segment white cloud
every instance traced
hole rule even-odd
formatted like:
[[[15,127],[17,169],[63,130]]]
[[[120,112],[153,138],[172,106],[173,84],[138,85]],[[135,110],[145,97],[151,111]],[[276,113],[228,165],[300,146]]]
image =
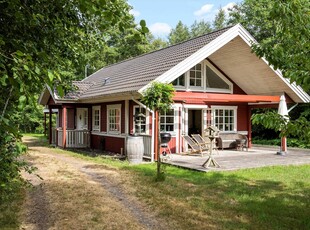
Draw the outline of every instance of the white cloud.
[[[221,8],[224,10],[227,16],[228,12],[229,13],[228,9],[233,7],[233,6],[237,4],[235,2],[231,2],[229,3],[223,7]]]
[[[198,10],[194,12],[194,15],[200,17],[210,12],[211,12],[212,9],[214,5],[212,4],[207,4],[205,5],[204,5]]]
[[[149,28],[153,35],[156,37],[156,36],[160,36],[161,37],[169,34],[171,30],[171,27],[166,23],[155,23],[151,25],[150,24]]]
[[[132,9],[128,12],[131,14],[135,17],[136,17],[140,16],[140,12],[136,10]]]

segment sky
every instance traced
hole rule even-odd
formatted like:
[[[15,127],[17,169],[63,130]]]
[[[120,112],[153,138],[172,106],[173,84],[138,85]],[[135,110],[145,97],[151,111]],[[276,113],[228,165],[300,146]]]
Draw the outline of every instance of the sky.
[[[139,23],[142,19],[146,20],[147,26],[155,37],[167,38],[168,35],[171,29],[175,27],[179,21],[188,26],[192,25],[196,19],[197,21],[204,20],[212,23],[220,7],[226,10],[234,4],[239,2],[242,0],[128,0],[128,4],[134,8],[130,12],[134,15],[137,23]]]

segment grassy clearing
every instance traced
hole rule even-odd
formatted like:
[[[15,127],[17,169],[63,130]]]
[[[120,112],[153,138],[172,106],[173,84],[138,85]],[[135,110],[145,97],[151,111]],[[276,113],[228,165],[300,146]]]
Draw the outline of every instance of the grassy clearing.
[[[139,173],[132,174],[134,178],[133,180],[141,199],[145,200],[157,210],[158,210],[161,216],[166,218],[171,222],[171,226],[176,226],[181,229],[193,228],[198,229],[310,229],[310,165],[298,166],[289,166],[269,167],[257,169],[242,170],[234,172],[208,173],[202,173],[171,167],[166,167],[167,178],[165,182],[161,183],[153,183],[152,176],[155,170],[154,165],[132,166],[132,170]]]
[[[203,173],[167,166],[165,170],[167,176],[166,181],[159,183],[153,182],[156,169],[156,164],[130,165],[125,162],[110,160],[99,157],[93,158],[67,151],[59,150],[59,152],[64,153],[111,167],[116,168],[127,175],[126,186],[135,188],[131,191],[151,207],[162,218],[173,228],[186,229],[190,228],[199,229],[310,229],[310,165],[296,166],[279,166],[242,170],[231,172],[215,172]]]
[[[99,157],[92,157],[64,150],[56,149],[59,154],[65,154],[96,163],[108,168],[112,168],[122,175],[122,185],[126,187],[128,191],[145,203],[172,229],[310,229],[310,165],[294,166],[281,166],[242,170],[231,172],[217,172],[201,173],[169,166],[165,167],[167,177],[166,181],[157,183],[154,179],[156,168],[156,164],[130,165],[126,162],[112,160]],[[82,188],[73,186],[72,191],[82,197],[94,189]],[[95,222],[105,221],[98,216],[90,216]],[[78,189],[89,190],[79,195]],[[70,196],[71,200],[80,198]],[[67,186],[58,182],[62,187]],[[68,185],[68,189],[73,185]]]

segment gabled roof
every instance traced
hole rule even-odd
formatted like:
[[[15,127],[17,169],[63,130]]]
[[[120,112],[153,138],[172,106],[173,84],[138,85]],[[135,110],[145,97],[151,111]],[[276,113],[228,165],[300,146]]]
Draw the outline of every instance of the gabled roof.
[[[101,69],[83,80],[83,82],[94,82],[97,83],[81,96],[81,99],[86,98],[105,95],[128,92],[136,92],[175,66],[212,41],[230,29],[230,27],[213,32],[166,48],[146,54],[106,67]],[[104,79],[109,79],[108,83],[104,85]]]
[[[156,51],[130,59],[102,68],[82,81],[73,83],[79,88],[76,92],[71,92],[61,99],[56,97],[59,102],[67,100],[71,102],[75,101],[86,102],[100,101],[101,99],[123,95],[130,95],[141,94],[149,85],[154,80],[162,82],[171,82],[178,77],[203,60],[207,59],[213,63],[243,90],[246,94],[278,96],[286,93],[294,102],[310,102],[310,96],[294,83],[291,85],[288,79],[283,78],[280,71],[276,71],[269,65],[265,59],[259,59],[256,55],[251,52],[251,44],[256,42],[254,38],[239,24],[232,27],[228,27],[184,42]]]

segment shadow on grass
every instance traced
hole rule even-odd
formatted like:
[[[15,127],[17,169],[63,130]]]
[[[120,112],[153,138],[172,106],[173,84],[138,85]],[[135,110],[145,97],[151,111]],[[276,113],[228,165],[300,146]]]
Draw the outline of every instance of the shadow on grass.
[[[144,165],[134,167],[134,171],[139,172],[139,175],[148,181],[152,188],[145,191],[159,197],[168,205],[156,204],[165,210],[164,214],[169,216],[169,213],[175,213],[169,218],[179,218],[183,223],[183,227],[188,227],[192,225],[194,221],[190,221],[186,226],[186,216],[192,213],[199,213],[199,215],[193,216],[195,223],[199,223],[200,228],[206,220],[213,225],[208,226],[222,229],[310,229],[310,180],[309,182],[310,169],[309,165],[299,166],[285,166],[269,167],[258,169],[241,170],[234,172],[212,172],[206,173],[194,172],[190,170],[181,169],[171,166],[166,166],[166,172],[167,178],[165,182],[159,183],[155,183],[151,179],[155,172],[155,166]],[[180,204],[169,207],[171,199]],[[179,205],[181,210],[176,210]],[[149,196],[151,194],[143,194]]]

